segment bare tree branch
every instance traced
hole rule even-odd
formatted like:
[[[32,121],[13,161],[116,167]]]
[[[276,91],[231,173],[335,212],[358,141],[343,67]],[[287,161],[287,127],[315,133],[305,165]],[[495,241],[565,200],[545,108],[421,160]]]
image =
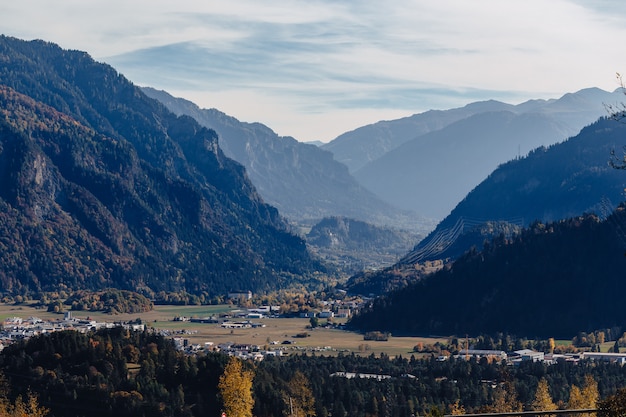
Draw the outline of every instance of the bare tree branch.
[[[626,103],[622,102],[620,103],[610,104],[604,103],[604,106],[609,115],[610,118],[617,121],[623,121],[626,117]],[[616,73],[616,77],[622,93],[626,95],[626,87],[622,76],[620,73]]]
[[[610,118],[619,122],[626,120],[626,103],[622,102],[621,103],[611,104],[603,104],[608,113]],[[626,170],[626,146],[624,146],[622,150],[622,156],[618,157],[614,149],[611,150],[609,164],[612,168],[617,169]],[[626,95],[626,87],[622,76],[620,73],[616,73],[616,77],[622,92],[622,93]]]

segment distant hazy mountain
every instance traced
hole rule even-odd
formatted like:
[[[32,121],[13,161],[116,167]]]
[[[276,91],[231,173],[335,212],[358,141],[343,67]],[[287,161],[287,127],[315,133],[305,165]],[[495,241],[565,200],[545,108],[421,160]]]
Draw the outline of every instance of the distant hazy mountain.
[[[454,122],[468,117],[475,114],[490,111],[510,110],[513,106],[493,100],[482,102],[473,103],[461,108],[446,110],[433,110],[403,118],[389,121],[381,121],[370,125],[364,126],[343,134],[321,147],[332,152],[336,160],[348,166],[350,172],[354,172],[404,143],[418,136],[441,129]]]
[[[442,129],[434,131],[407,142],[353,173],[362,184],[385,200],[399,207],[413,210],[425,216],[440,219],[447,215],[458,202],[500,164],[522,155],[539,146],[566,139],[566,126],[543,114],[535,113],[516,114],[508,111],[479,113],[451,124]]]
[[[577,135],[564,142],[533,151],[527,157],[501,165],[467,195],[437,227],[428,237],[421,242],[405,259],[410,262],[446,258],[456,258],[470,247],[454,244],[463,233],[486,221],[506,221],[524,227],[535,221],[555,221],[588,213],[596,213],[603,217],[623,200],[626,186],[626,171],[611,168],[608,163],[612,149],[619,153],[626,142],[626,124],[604,118],[585,128]]]
[[[403,209],[412,210],[425,216],[440,219],[447,215],[460,200],[501,163],[523,156],[533,149],[560,142],[577,133],[579,129],[606,113],[603,104],[625,98],[620,92],[608,93],[598,89],[589,89],[563,96],[560,100],[526,102],[517,106],[509,106],[509,110],[481,112],[450,124],[442,129],[414,138],[363,167],[354,173],[359,182],[388,202]]]
[[[503,111],[510,111],[517,114],[526,113],[544,113],[563,126],[563,136],[556,140],[562,140],[577,133],[581,128],[605,114],[604,104],[614,103],[624,98],[619,92],[609,93],[596,88],[590,88],[563,95],[560,99],[542,100],[531,100],[518,105],[512,105],[492,100],[488,101],[472,103],[464,107],[447,110],[433,110],[392,121],[382,121],[344,133],[322,147],[334,153],[335,159],[347,165],[350,172],[354,172],[408,141],[430,132],[442,129],[452,123],[479,113]]]
[[[345,166],[335,161],[331,153],[313,145],[301,143],[290,137],[281,137],[261,123],[244,123],[215,109],[201,109],[193,103],[150,88],[143,88],[146,94],[161,101],[175,114],[192,116],[203,126],[209,127],[218,133],[220,146],[225,154],[244,165],[251,180],[263,198],[279,209],[280,213],[296,222],[312,222],[328,216],[343,216],[366,221],[375,224],[402,227],[414,230],[432,230],[433,222],[425,220],[416,215],[401,211],[384,202],[362,186],[351,176]]]
[[[222,154],[216,133],[186,116],[178,117],[110,67],[96,62],[85,52],[64,50],[53,44],[41,41],[28,42],[0,35],[0,292],[20,294],[62,290],[117,288],[137,290],[151,296],[175,292],[185,298],[190,294],[201,299],[236,290],[268,291],[313,279],[323,268],[310,257],[303,240],[294,234],[275,208],[263,202],[246,175],[243,166]]]

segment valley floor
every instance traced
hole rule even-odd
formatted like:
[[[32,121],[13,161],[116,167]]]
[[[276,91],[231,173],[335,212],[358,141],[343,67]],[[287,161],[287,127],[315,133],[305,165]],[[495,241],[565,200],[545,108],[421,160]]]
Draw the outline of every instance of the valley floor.
[[[210,306],[185,306],[157,305],[152,311],[144,313],[114,315],[90,312],[71,312],[74,319],[88,319],[100,322],[130,322],[139,319],[147,326],[159,330],[172,337],[187,338],[189,343],[203,346],[208,343],[214,345],[227,344],[267,346],[270,350],[282,350],[286,354],[297,352],[319,352],[326,355],[334,355],[341,352],[365,355],[381,355],[409,357],[414,354],[413,347],[420,343],[426,345],[438,342],[446,343],[448,338],[402,337],[391,337],[386,341],[366,341],[362,334],[333,328],[319,327],[312,330],[309,325],[311,320],[304,318],[270,318],[256,319],[251,321],[264,325],[263,327],[237,328],[223,328],[220,323],[199,323],[187,321],[174,321],[178,317],[205,317],[232,312],[237,309],[230,305]],[[0,320],[4,321],[13,317],[20,317],[25,320],[32,316],[46,321],[63,320],[63,314],[56,314],[39,309],[28,303],[20,305],[8,304],[0,304]],[[335,319],[334,323],[342,323],[346,319]]]

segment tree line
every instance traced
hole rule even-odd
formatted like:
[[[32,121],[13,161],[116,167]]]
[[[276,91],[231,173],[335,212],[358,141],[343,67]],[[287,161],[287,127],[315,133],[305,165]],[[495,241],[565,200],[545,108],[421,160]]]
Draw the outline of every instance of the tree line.
[[[220,353],[208,352],[190,355],[176,349],[172,341],[150,331],[136,332],[115,328],[85,334],[69,331],[35,337],[6,347],[0,354],[0,371],[4,374],[11,389],[7,404],[24,404],[35,398],[37,406],[47,409],[53,416],[188,416],[214,415],[272,417],[291,415],[324,417],[333,416],[385,416],[402,417],[462,413],[589,407],[593,402],[618,401],[621,388],[626,386],[626,369],[618,364],[583,361],[576,363],[561,361],[553,365],[527,361],[515,366],[509,366],[485,359],[473,360],[452,357],[442,362],[433,355],[403,357],[344,355],[331,356],[297,355],[286,357],[268,357],[260,362],[246,361]],[[351,378],[355,373],[370,376]]]

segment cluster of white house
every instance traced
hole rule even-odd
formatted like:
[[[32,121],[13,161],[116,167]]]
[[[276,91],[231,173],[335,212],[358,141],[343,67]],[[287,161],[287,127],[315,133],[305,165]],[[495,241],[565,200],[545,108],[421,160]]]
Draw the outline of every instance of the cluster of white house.
[[[145,330],[145,324],[136,324],[116,322],[99,322],[89,319],[79,319],[72,317],[71,312],[67,312],[62,320],[47,321],[36,317],[30,317],[26,319],[19,317],[13,317],[5,319],[3,323],[3,329],[0,333],[0,349],[16,341],[47,333],[69,330],[84,332],[95,330],[102,328],[111,328],[121,326],[131,330],[140,331]]]
[[[203,344],[191,344],[187,338],[180,337],[173,338],[176,347],[180,350],[190,354],[196,354],[205,351],[217,351],[225,353],[232,356],[236,356],[242,359],[250,359],[258,361],[263,360],[265,357],[270,356],[278,357],[283,356],[284,353],[282,349],[266,350],[257,345],[247,344],[237,344],[233,342],[221,343],[216,345],[212,342],[206,342]]]
[[[505,361],[509,364],[514,365],[524,361],[543,362],[549,364],[554,364],[560,361],[576,362],[586,359],[600,361],[608,361],[618,363],[622,365],[626,364],[626,353],[612,353],[588,352],[556,354],[540,352],[529,349],[515,351],[507,354],[505,351],[495,350],[486,350],[462,349],[459,353],[458,357],[476,359],[485,358],[502,362]],[[445,360],[448,358],[440,356],[437,360]]]
[[[74,318],[68,311],[62,320],[47,321],[36,317],[25,318],[17,317],[6,318],[3,323],[3,329],[0,333],[0,350],[6,346],[17,341],[44,334],[60,331],[72,330],[84,333],[103,328],[123,327],[133,331],[145,331],[145,324],[140,324],[117,322],[100,322],[89,319],[82,319]],[[188,339],[181,337],[173,337],[175,345],[181,350],[191,353],[197,353],[203,350],[209,351],[220,351],[246,359],[260,360],[267,356],[283,356],[283,349],[269,350],[262,350],[259,346],[230,343],[215,345],[211,342],[207,342],[202,345],[197,344],[191,345]],[[170,331],[164,331],[163,336],[171,336]]]

